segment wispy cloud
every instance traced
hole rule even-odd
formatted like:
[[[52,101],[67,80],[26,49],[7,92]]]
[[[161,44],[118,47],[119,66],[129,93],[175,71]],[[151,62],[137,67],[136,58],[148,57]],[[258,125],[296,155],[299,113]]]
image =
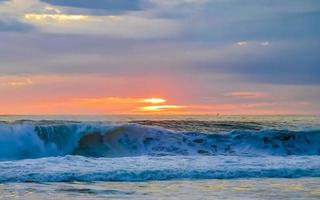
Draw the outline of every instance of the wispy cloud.
[[[241,98],[248,99],[260,99],[269,97],[270,96],[266,93],[262,92],[243,91],[234,91],[236,92],[232,92],[224,94],[224,96],[231,97]]]
[[[53,5],[79,8],[92,9],[104,10],[113,11],[123,11],[140,10],[142,6],[143,2],[143,0],[78,0],[74,1],[66,0],[42,0],[40,1],[45,2]]]
[[[14,22],[29,25],[36,31],[43,33],[68,34],[93,35],[98,35],[106,37],[119,38],[131,38],[135,39],[154,38],[160,38],[174,35],[179,32],[180,26],[178,22],[174,20],[161,18],[155,16],[151,17],[150,14],[146,15],[142,12],[130,13],[118,13],[114,14],[106,13],[102,13],[96,16],[94,11],[89,12],[80,8],[92,5],[97,5],[91,8],[99,9],[103,5],[107,8],[118,10],[119,9],[134,6],[133,1],[111,1],[107,0],[103,1],[71,1],[48,1],[44,2],[37,0],[27,0],[24,2],[13,0],[0,6],[0,15],[5,20],[7,24],[11,24]],[[74,7],[69,9],[65,7],[58,7],[60,6],[69,6]],[[141,4],[137,0],[135,4]],[[52,3],[52,5],[47,3]]]
[[[73,34],[83,34],[107,36],[115,38],[136,38],[136,39],[164,37],[177,33],[179,29],[179,25],[172,21],[164,19],[150,19],[137,16],[132,16],[126,15],[120,16],[97,16],[79,15],[57,14],[45,14],[29,13],[24,16],[25,23],[29,23],[36,27],[40,31],[48,33]]]
[[[6,76],[2,77],[0,75],[0,86],[5,87],[24,87],[29,86],[34,84],[33,80],[27,77],[10,76]]]
[[[270,42],[266,41],[260,43],[262,44],[260,45],[265,46],[269,46],[270,44]]]
[[[240,41],[236,43],[238,44],[236,45],[243,46],[248,44],[248,42],[246,41]]]

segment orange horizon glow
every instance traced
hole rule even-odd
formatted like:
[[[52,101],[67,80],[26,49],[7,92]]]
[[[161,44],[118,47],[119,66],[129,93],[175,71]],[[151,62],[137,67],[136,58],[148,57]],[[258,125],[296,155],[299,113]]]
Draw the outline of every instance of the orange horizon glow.
[[[101,98],[66,99],[61,100],[54,99],[50,101],[43,101],[39,100],[31,103],[20,104],[7,102],[7,106],[1,108],[1,115],[12,115],[16,114],[23,115],[40,115],[44,114],[49,115],[96,115],[94,114],[103,115],[115,115],[119,114],[130,115],[130,114],[137,115],[151,114],[152,115],[214,115],[218,114],[227,115],[236,115],[247,114],[251,115],[262,114],[266,115],[289,114],[297,114],[290,112],[292,107],[296,107],[302,108],[309,105],[305,102],[295,103],[294,104],[286,103],[281,104],[264,102],[248,104],[209,104],[163,104],[167,101],[162,97],[164,103],[159,103],[155,105],[150,99],[156,99],[154,98],[137,98],[115,97],[105,97]],[[279,109],[270,109],[275,107]]]
[[[136,104],[140,103],[143,104],[162,104],[166,102],[167,102],[167,100],[162,98],[138,98],[120,97],[104,97],[102,98],[86,98],[74,99],[74,101],[86,104],[97,104],[112,103],[131,104],[135,103]]]
[[[73,100],[74,104],[80,104],[84,106],[94,107],[103,109],[111,106],[114,107],[118,106],[122,108],[127,110],[127,112],[132,113],[158,113],[156,114],[163,113],[172,113],[178,110],[181,111],[186,106],[178,105],[166,105],[167,100],[163,98],[157,98],[153,97],[149,98],[139,98],[119,97],[105,97],[101,98],[91,98],[75,99]]]
[[[93,98],[75,99],[74,102],[82,104],[88,106],[97,106],[101,108],[111,104],[114,105],[118,104],[122,104],[122,106],[130,106],[126,109],[130,110],[132,110],[128,112],[137,112],[141,113],[145,112],[150,113],[154,112],[155,113],[171,112],[182,109],[186,106],[176,105],[164,105],[167,101],[166,99],[162,98],[154,98],[156,97],[148,98],[132,98],[110,97],[106,97],[104,98]]]
[[[45,114],[52,115],[96,115],[115,115],[119,114],[148,115],[214,115],[218,114],[227,115],[250,114],[262,114],[266,115],[281,114],[301,114],[312,113],[312,104],[305,102],[276,102],[272,100],[272,95],[268,93],[260,91],[240,90],[231,91],[227,93],[216,94],[217,97],[228,98],[228,100],[235,100],[240,102],[209,102],[199,102],[182,95],[175,95],[182,89],[166,85],[163,81],[153,79],[149,81],[153,83],[146,89],[142,91],[138,89],[140,85],[134,86],[135,90],[128,89],[127,84],[132,84],[132,82],[124,84],[123,79],[116,77],[106,78],[87,75],[80,76],[32,76],[28,75],[22,76],[16,76],[13,75],[0,77],[0,89],[4,95],[0,100],[0,114],[8,115],[41,115]],[[105,93],[116,94],[113,96],[99,96],[100,93]],[[93,91],[87,87],[87,83],[91,83],[95,90]],[[48,92],[48,86],[53,86],[53,91]],[[127,94],[127,96],[116,96],[120,94]],[[112,83],[116,84],[118,87],[113,87]],[[301,112],[296,112],[296,110],[301,110]]]

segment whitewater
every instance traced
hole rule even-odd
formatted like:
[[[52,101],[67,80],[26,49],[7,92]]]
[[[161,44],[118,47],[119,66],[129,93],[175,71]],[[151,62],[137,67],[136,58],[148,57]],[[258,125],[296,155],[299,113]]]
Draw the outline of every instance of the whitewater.
[[[239,123],[231,122],[189,121],[138,121],[121,123],[103,122],[87,122],[59,121],[55,120],[47,121],[19,120],[12,122],[0,122],[0,182],[28,182],[109,181],[138,181],[184,179],[208,179],[217,178],[221,179],[265,177],[320,177],[320,129],[313,127],[296,129],[277,126],[266,123],[248,122]],[[182,123],[188,128],[181,130]],[[168,125],[177,128],[169,129]]]

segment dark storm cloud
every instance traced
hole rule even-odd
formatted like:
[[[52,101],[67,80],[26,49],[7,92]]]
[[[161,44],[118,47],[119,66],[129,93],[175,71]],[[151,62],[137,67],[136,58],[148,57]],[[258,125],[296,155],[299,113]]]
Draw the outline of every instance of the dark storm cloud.
[[[72,7],[78,8],[95,9],[101,9],[111,11],[121,11],[140,10],[141,8],[141,0],[41,0],[41,1],[54,5]]]

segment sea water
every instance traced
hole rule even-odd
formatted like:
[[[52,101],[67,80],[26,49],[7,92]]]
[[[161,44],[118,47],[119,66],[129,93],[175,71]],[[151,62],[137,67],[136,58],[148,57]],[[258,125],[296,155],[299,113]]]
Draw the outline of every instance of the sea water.
[[[83,199],[102,199],[106,198],[131,199],[320,199],[320,118],[316,116],[0,116],[0,131],[0,199],[68,199],[72,198]]]

